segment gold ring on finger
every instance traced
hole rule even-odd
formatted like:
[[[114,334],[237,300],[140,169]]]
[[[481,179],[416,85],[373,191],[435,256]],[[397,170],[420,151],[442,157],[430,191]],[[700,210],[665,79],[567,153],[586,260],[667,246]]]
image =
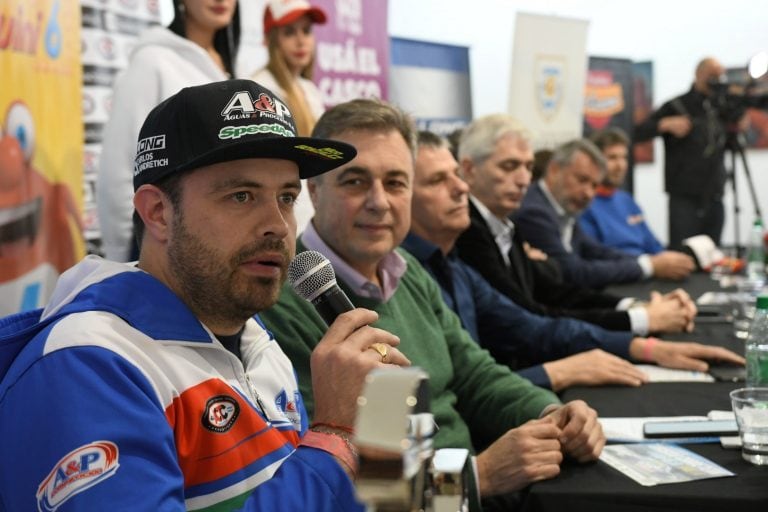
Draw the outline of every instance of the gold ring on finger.
[[[370,345],[368,348],[373,350],[377,352],[381,357],[381,362],[385,364],[388,354],[388,350],[389,346],[384,343],[378,342]]]

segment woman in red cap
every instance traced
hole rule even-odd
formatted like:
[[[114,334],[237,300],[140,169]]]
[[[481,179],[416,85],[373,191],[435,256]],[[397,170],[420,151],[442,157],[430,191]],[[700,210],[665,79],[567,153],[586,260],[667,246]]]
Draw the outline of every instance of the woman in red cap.
[[[320,91],[311,80],[315,53],[315,40],[312,29],[314,23],[324,24],[327,18],[324,11],[304,0],[269,0],[264,15],[264,32],[269,55],[269,62],[251,78],[278,94],[287,104],[294,117],[299,136],[309,136],[315,123],[324,110]]]

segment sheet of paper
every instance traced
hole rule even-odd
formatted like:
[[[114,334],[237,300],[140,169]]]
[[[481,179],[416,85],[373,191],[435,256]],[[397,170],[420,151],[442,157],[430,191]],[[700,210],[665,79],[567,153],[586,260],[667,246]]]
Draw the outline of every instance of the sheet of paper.
[[[681,370],[665,368],[654,365],[638,364],[635,367],[647,374],[651,382],[714,382],[715,380],[712,376],[707,373],[687,370]]]
[[[726,449],[736,449],[741,448],[742,444],[740,436],[722,436],[720,439],[721,446]],[[708,418],[712,420],[734,420],[735,418],[733,411],[726,411],[712,410],[707,415]]]
[[[731,410],[712,410],[707,413],[707,418],[711,420],[735,420],[735,413]]]
[[[730,476],[734,476],[734,473],[691,451],[676,445],[661,443],[651,443],[649,444],[624,444],[608,445],[603,450],[599,459],[644,486],[648,486]]]
[[[709,291],[702,294],[695,302],[699,305],[705,306],[709,305],[716,306],[721,306],[730,304],[733,300],[732,293],[728,292],[720,292]]]
[[[661,442],[657,439],[653,440],[646,439],[643,434],[643,424],[647,422],[656,421],[680,421],[707,420],[707,416],[675,416],[671,417],[612,417],[608,418],[600,417],[599,419],[605,435],[608,441],[614,443],[647,443],[651,442],[656,443]],[[712,443],[718,438],[676,438],[669,441],[678,443],[695,442],[705,439]]]

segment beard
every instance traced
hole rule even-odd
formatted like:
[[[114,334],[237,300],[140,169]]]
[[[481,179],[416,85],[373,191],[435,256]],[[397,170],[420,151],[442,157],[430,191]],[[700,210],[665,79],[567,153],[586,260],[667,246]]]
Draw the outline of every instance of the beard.
[[[170,271],[182,295],[182,299],[199,318],[220,324],[242,323],[258,312],[271,307],[277,300],[281,286],[285,281],[290,254],[283,240],[267,239],[244,246],[229,258],[186,229],[182,215],[175,215],[173,222],[173,238],[169,241],[168,252]],[[263,251],[279,252],[284,256],[279,278],[246,276],[240,272],[240,265]]]

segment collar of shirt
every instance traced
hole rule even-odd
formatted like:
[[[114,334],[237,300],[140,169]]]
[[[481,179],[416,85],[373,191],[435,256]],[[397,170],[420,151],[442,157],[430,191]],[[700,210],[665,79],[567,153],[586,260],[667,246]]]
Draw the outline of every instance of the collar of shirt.
[[[421,263],[425,265],[430,262],[440,261],[449,264],[460,261],[457,248],[453,247],[447,255],[444,255],[439,247],[431,242],[422,238],[410,232],[401,245],[407,251],[415,257]]]
[[[618,188],[600,184],[596,189],[596,195],[602,197],[609,197],[613,196],[616,192]]]
[[[424,263],[435,257],[435,254],[441,252],[438,246],[410,232],[409,233],[401,245],[405,250],[414,255],[419,262]]]
[[[543,178],[542,180],[537,181],[545,197],[557,214],[561,235],[561,242],[568,253],[572,252],[572,244],[571,244],[575,222],[575,217],[565,211],[552,194]]]
[[[314,228],[313,223],[309,222],[301,237],[301,241],[307,249],[318,251],[327,257],[333,267],[337,277],[349,286],[353,293],[362,297],[370,298],[384,302],[388,301],[395,293],[400,280],[407,270],[407,261],[395,251],[390,252],[378,264],[377,272],[381,283],[381,287],[366,278],[348,264],[332,249],[325,243]]]
[[[406,250],[414,256],[435,279],[440,286],[442,295],[445,301],[453,311],[457,313],[462,320],[463,325],[470,330],[474,339],[478,339],[477,334],[476,321],[473,313],[475,308],[473,295],[456,274],[455,268],[460,264],[455,246],[446,256],[437,245],[410,232],[401,245]]]
[[[401,245],[406,250],[414,256],[426,268],[431,271],[442,287],[452,292],[453,288],[451,271],[449,267],[449,261],[440,248],[431,242],[410,232]],[[452,254],[457,253],[454,247]]]
[[[489,210],[481,201],[480,201],[470,194],[469,199],[483,218],[488,226],[501,253],[506,265],[510,267],[509,252],[512,249],[515,225],[510,219],[500,219]]]

